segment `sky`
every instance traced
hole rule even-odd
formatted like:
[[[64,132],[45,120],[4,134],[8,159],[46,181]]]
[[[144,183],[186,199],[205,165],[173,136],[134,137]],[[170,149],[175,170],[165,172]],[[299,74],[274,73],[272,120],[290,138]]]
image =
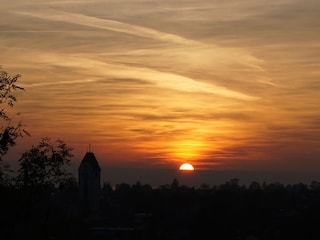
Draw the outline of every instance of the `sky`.
[[[86,0],[80,1],[0,0],[0,52],[2,69],[12,74],[22,74],[19,83],[26,91],[17,93],[18,101],[14,108],[20,115],[31,136],[20,139],[15,147],[11,149],[7,157],[12,162],[17,161],[23,152],[39,142],[42,137],[61,139],[74,148],[73,166],[77,167],[90,146],[101,166],[109,171],[104,180],[123,181],[136,169],[136,175],[131,175],[132,182],[143,176],[146,183],[162,170],[174,171],[185,161],[195,166],[197,174],[217,171],[268,172],[272,173],[287,172],[295,175],[297,181],[311,174],[320,175],[320,110],[319,106],[320,86],[320,2],[315,0],[242,0],[174,0]]]

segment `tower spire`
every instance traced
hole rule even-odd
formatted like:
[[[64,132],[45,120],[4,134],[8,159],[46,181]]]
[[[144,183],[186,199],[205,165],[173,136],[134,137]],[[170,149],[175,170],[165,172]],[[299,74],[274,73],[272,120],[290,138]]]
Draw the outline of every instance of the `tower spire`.
[[[89,149],[88,151],[90,154],[91,150],[91,144],[89,144]]]
[[[92,152],[87,152],[82,160],[78,169],[79,179],[79,191],[80,209],[85,216],[92,217],[98,216],[100,208],[99,204],[100,200],[100,188],[101,190],[100,181],[100,174],[101,170],[98,162]],[[90,143],[88,151],[91,151],[91,145]]]

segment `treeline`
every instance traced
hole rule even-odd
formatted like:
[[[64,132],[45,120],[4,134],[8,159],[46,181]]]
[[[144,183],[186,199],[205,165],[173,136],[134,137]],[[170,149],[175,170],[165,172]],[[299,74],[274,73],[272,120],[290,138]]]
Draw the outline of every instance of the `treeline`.
[[[144,185],[138,183],[134,185],[122,184],[116,185],[113,191],[109,186],[105,185],[102,190],[104,198],[103,205],[103,216],[105,220],[109,220],[107,224],[126,224],[122,221],[127,220],[127,225],[136,213],[146,213],[151,215],[148,239],[209,239],[246,239],[319,239],[320,234],[315,225],[320,221],[320,182],[314,181],[309,184],[300,183],[284,185],[280,183],[263,183],[253,182],[247,186],[239,184],[239,180],[235,178],[219,186],[205,184],[199,188],[180,186],[176,179],[170,184],[161,186],[153,190],[148,184]]]
[[[239,180],[234,178],[218,186],[205,184],[198,188],[182,185],[175,179],[169,184],[153,188],[148,184],[137,183],[132,185],[125,183],[117,184],[113,187],[106,182],[101,189],[100,209],[99,215],[94,218],[84,217],[79,214],[78,189],[77,183],[73,181],[63,183],[56,187],[32,187],[18,188],[14,186],[2,186],[0,190],[1,202],[0,209],[1,215],[0,230],[2,239],[21,239],[27,236],[33,239],[117,239],[189,239],[218,239],[319,239],[320,233],[315,226],[320,220],[320,182],[314,181],[309,184],[300,183],[284,185],[280,183],[263,183],[253,182],[247,186],[239,184]],[[133,234],[125,235],[109,235],[105,233],[99,236],[94,235],[91,230],[98,227],[104,229],[131,229]]]

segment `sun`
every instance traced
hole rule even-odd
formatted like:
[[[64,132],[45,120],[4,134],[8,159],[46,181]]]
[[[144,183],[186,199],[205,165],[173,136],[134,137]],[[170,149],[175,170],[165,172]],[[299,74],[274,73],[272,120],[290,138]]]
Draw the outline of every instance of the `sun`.
[[[179,170],[184,171],[194,171],[194,168],[191,164],[187,163],[183,163],[179,168]]]

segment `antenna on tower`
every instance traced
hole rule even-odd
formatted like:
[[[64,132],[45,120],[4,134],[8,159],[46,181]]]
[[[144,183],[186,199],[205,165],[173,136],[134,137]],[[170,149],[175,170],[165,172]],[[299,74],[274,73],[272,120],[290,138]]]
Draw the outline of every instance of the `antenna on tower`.
[[[88,151],[90,154],[91,150],[91,144],[89,144],[89,149]]]

